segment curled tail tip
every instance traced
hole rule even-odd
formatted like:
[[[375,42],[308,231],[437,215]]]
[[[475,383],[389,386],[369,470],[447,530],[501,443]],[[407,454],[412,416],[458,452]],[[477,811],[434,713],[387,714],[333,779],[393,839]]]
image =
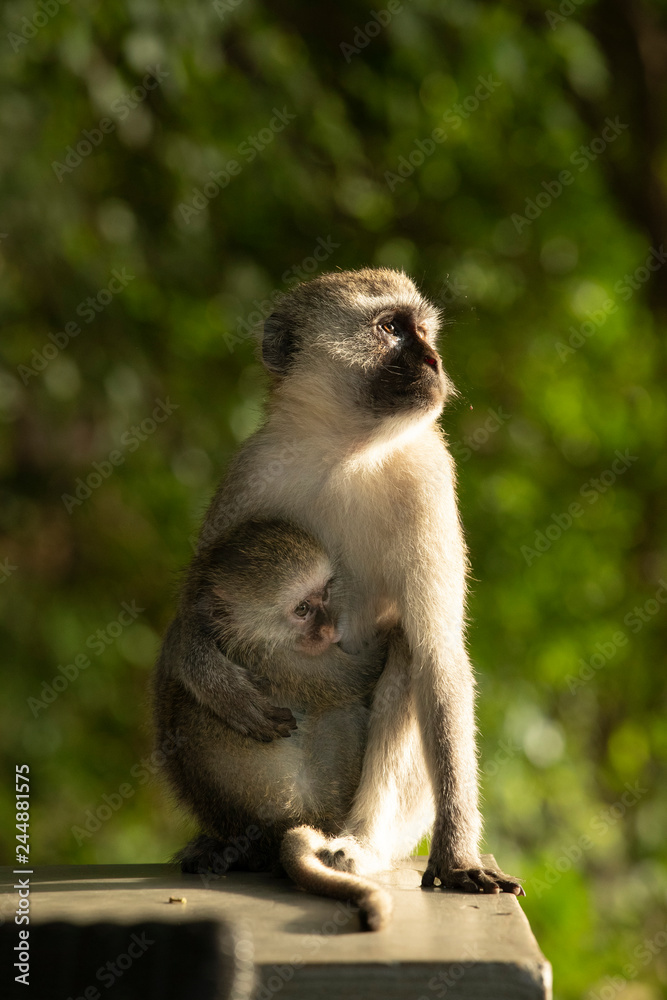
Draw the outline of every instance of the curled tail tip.
[[[359,900],[359,904],[362,926],[363,930],[374,931],[384,930],[391,922],[393,907],[391,896],[384,889],[374,888],[366,897]]]
[[[320,831],[308,826],[302,826],[287,830],[281,848],[281,860],[287,873],[297,885],[309,892],[338,899],[347,899],[358,907],[362,930],[377,931],[386,928],[390,922],[393,907],[391,895],[383,888],[363,877],[331,868],[323,862],[316,852],[328,843],[327,837]]]

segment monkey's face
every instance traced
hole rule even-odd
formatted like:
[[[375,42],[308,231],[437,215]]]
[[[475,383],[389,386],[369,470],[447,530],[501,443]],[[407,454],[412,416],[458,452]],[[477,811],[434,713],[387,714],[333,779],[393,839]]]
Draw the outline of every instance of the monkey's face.
[[[317,587],[288,611],[287,618],[289,627],[296,635],[295,650],[310,655],[319,655],[340,639],[330,608],[330,600],[331,580],[323,585]]]
[[[417,304],[397,306],[393,305],[381,307],[370,319],[368,332],[372,339],[371,355],[374,361],[367,370],[367,382],[360,387],[361,403],[378,416],[401,415],[411,412],[420,414],[433,410],[439,412],[444,403],[446,384],[441,361],[435,347],[435,330],[428,311]]]
[[[329,417],[354,415],[358,423],[371,426],[388,418],[421,419],[427,414],[437,417],[451,387],[436,350],[439,314],[403,273],[381,268],[328,274],[298,287],[286,297],[266,323],[263,350],[265,365],[281,378],[278,391],[284,396],[312,400]]]

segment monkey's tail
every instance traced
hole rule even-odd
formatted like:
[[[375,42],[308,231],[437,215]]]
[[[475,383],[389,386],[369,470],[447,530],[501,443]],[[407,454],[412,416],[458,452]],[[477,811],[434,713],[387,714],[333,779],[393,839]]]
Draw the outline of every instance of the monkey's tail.
[[[372,931],[383,929],[389,922],[392,910],[392,901],[389,893],[371,881],[356,875],[334,869],[323,863],[318,856],[318,851],[326,850],[328,842],[324,834],[310,826],[300,826],[287,831],[282,842],[280,859],[289,877],[301,888],[312,893],[352,902],[359,907],[363,928]]]

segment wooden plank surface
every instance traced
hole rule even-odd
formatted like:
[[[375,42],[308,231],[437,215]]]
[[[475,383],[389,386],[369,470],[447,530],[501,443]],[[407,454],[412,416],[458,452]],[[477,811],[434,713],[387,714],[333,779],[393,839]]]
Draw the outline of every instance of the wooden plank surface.
[[[419,887],[426,859],[418,858],[376,878],[390,889],[395,904],[391,927],[379,933],[360,933],[359,917],[343,903],[302,893],[286,879],[261,874],[235,873],[207,880],[195,875],[184,875],[167,865],[39,866],[31,877],[31,925],[57,920],[78,924],[105,921],[124,923],[223,920],[234,929],[237,953],[258,972],[255,994],[260,1000],[308,1000],[340,997],[350,1000],[409,998],[420,1000],[478,998],[482,1000],[548,1000],[551,996],[551,970],[537,945],[517,898],[511,895],[470,895]],[[12,920],[18,900],[11,869],[0,869],[0,905],[5,921]],[[186,897],[186,904],[168,902],[170,897]]]

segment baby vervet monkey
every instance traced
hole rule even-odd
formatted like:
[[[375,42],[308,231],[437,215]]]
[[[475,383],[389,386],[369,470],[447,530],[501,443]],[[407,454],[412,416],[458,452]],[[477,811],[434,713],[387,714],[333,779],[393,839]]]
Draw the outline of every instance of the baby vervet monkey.
[[[304,710],[320,710],[369,694],[380,672],[378,665],[379,642],[367,648],[365,658],[353,657],[337,645],[342,638],[341,617],[352,612],[342,575],[335,576],[335,565],[319,543],[305,531],[286,522],[251,520],[237,527],[229,538],[199,553],[193,564],[190,586],[196,594],[194,605],[202,631],[213,638],[228,659],[245,668],[255,684],[272,698],[281,697],[301,705]],[[288,726],[295,728],[293,720],[287,719]]]
[[[390,896],[373,884],[350,873],[331,871],[327,835],[341,833],[361,771],[367,726],[369,695],[384,663],[385,640],[379,637],[360,655],[350,656],[339,647],[340,619],[346,600],[344,584],[321,545],[305,531],[285,522],[253,520],[238,526],[228,538],[198,553],[186,585],[193,617],[189,624],[215,645],[221,663],[228,657],[281,713],[290,741],[246,738],[224,724],[198,693],[188,689],[161,659],[156,676],[156,717],[159,740],[167,730],[182,738],[164,767],[177,795],[193,812],[206,832],[180,853],[184,871],[234,867],[269,868],[276,865],[286,829],[298,827],[282,860],[289,875],[305,889],[358,903],[365,926],[375,929],[383,925],[391,911]],[[228,846],[230,842],[245,844],[242,852]]]

